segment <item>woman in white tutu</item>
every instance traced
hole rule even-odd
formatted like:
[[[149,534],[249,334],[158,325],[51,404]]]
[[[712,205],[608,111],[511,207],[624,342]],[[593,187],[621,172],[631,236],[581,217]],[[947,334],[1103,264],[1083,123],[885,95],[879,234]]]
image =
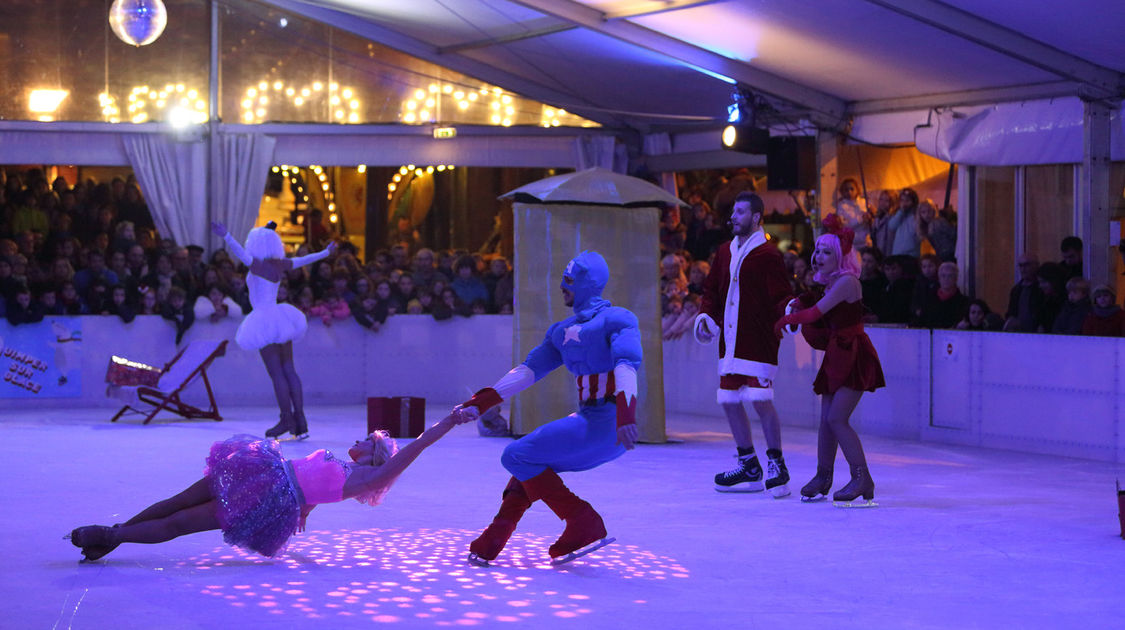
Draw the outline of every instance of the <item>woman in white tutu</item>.
[[[308,438],[308,428],[303,408],[303,388],[293,364],[292,342],[304,335],[307,328],[307,319],[303,313],[291,305],[277,302],[278,288],[281,280],[290,269],[305,266],[330,256],[336,250],[334,241],[318,253],[287,259],[282,241],[275,230],[276,224],[271,221],[266,227],[254,228],[249,232],[244,249],[222,223],[212,222],[212,231],[222,238],[233,255],[249,268],[247,283],[252,312],[243,319],[236,333],[235,340],[242,349],[259,351],[272,382],[280,411],[280,421],[264,433],[272,439],[288,432],[300,439]]]

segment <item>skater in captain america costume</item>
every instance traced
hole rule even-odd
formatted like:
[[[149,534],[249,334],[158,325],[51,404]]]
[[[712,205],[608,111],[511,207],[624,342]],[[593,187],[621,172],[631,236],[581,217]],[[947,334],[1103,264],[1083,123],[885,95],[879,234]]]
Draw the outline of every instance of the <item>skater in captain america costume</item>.
[[[554,564],[566,563],[614,541],[608,537],[602,518],[590,504],[571,493],[556,473],[588,470],[612,460],[635,446],[638,433],[635,421],[637,398],[637,372],[643,356],[637,318],[629,310],[615,306],[600,296],[610,276],[606,261],[597,252],[585,251],[568,263],[560,286],[567,306],[573,307],[574,315],[549,327],[543,341],[528,353],[526,360],[503,376],[494,386],[480,390],[455,410],[470,419],[522,391],[562,364],[576,377],[580,405],[576,412],[546,424],[507,446],[500,461],[512,476],[502,494],[502,503],[493,521],[470,546],[469,562],[485,567],[499,555],[525,511],[537,500],[542,500],[566,524],[562,535],[548,550]]]

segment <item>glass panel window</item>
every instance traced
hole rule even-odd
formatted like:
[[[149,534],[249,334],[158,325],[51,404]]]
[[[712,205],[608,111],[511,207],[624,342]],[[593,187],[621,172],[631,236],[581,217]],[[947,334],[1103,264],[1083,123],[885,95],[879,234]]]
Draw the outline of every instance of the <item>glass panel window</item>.
[[[108,27],[108,2],[84,0],[6,0],[0,4],[0,106],[0,119],[60,121],[142,122],[177,119],[200,122],[207,120],[209,5],[202,0],[166,0],[168,19],[163,33],[149,45],[135,47],[117,38]]]
[[[1074,167],[1068,164],[1025,167],[1025,219],[1026,251],[1038,255],[1041,262],[1059,261],[1061,257],[1060,244],[1064,237],[1074,234]]]
[[[1003,314],[1007,307],[1008,293],[1015,280],[1015,253],[1013,224],[1015,197],[1015,167],[977,167],[976,257],[975,280],[977,297],[985,300],[993,311]]]
[[[465,124],[504,126],[599,126],[594,122],[406,54],[358,36],[264,5],[239,1],[222,18],[222,120],[229,122],[399,123],[408,125]]]

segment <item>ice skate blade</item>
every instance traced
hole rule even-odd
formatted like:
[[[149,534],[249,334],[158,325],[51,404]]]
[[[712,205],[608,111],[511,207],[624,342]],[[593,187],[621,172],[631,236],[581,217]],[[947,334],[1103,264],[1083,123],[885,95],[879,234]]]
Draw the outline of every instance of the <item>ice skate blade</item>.
[[[551,565],[556,566],[562,565],[589,554],[605,546],[615,542],[616,538],[607,537],[578,550],[551,560]]]
[[[774,499],[779,499],[784,498],[790,495],[791,493],[790,489],[785,484],[768,489],[770,493]]]
[[[485,568],[489,568],[493,566],[490,561],[481,557],[475,553],[470,552],[466,560],[471,564],[475,566]]]
[[[290,442],[303,441],[309,439],[310,435],[307,433],[297,436],[290,434],[284,437],[276,438],[279,442]]]
[[[721,486],[717,484],[714,487],[716,491],[723,493],[755,493],[764,491],[765,488],[763,483],[758,482],[756,483],[749,483],[739,484],[735,486]]]
[[[801,502],[806,503],[822,502],[827,500],[828,496],[825,494],[818,494],[811,497],[803,495],[801,497]]]
[[[855,508],[869,508],[878,507],[878,504],[873,500],[857,499],[850,501],[832,501],[835,507],[848,509]]]

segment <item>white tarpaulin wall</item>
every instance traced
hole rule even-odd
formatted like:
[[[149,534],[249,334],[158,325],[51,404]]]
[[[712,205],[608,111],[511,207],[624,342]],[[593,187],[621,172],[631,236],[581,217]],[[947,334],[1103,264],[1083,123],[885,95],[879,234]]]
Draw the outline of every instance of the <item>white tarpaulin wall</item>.
[[[515,306],[513,328],[513,365],[521,363],[531,349],[543,341],[546,330],[553,323],[573,315],[572,310],[564,304],[559,286],[566,263],[583,250],[595,250],[605,258],[610,270],[610,279],[603,296],[614,304],[630,309],[639,319],[644,359],[638,378],[638,425],[641,442],[656,443],[665,441],[663,370],[658,287],[651,281],[658,268],[659,209],[654,207],[634,208],[587,205],[566,205],[514,203],[513,207],[515,240]],[[511,410],[512,428],[515,434],[527,434],[542,424],[573,413],[578,405],[575,378],[563,367],[513,398]]]
[[[1055,99],[1002,104],[974,110],[948,110],[933,114],[929,124],[915,128],[915,142],[919,151],[943,160],[960,164],[1007,166],[1046,164],[1081,163],[1084,157],[1083,136],[1083,102],[1076,98]],[[1110,146],[1111,160],[1125,160],[1125,117],[1120,106],[1112,110],[1110,127],[1111,141]]]

